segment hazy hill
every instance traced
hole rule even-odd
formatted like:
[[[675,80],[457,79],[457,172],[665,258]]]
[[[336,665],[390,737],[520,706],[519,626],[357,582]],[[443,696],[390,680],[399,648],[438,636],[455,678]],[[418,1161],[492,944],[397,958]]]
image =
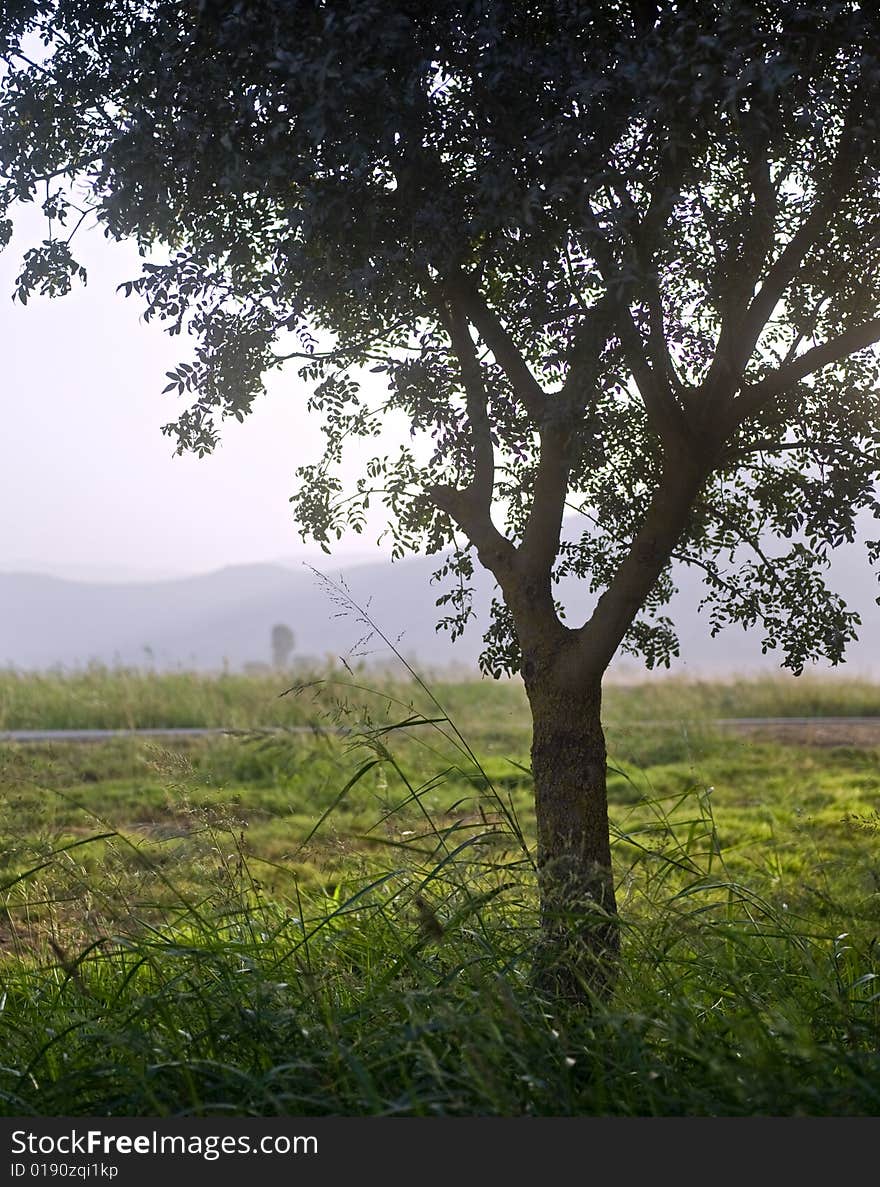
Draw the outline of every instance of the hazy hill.
[[[229,567],[206,575],[150,582],[106,583],[67,580],[36,573],[0,573],[0,663],[27,670],[90,663],[216,669],[270,661],[270,628],[280,622],[292,627],[299,657],[349,656],[353,651],[373,662],[386,662],[391,654],[378,638],[357,646],[368,631],[355,611],[340,604],[312,570],[268,564]],[[436,632],[438,588],[429,582],[437,561],[433,558],[415,558],[397,563],[361,564],[341,572],[343,583],[405,655],[430,668],[451,664],[473,668],[480,648],[480,631],[475,623],[453,646],[445,632]],[[682,656],[672,670],[718,675],[778,668],[778,657],[760,655],[760,635],[731,628],[712,641],[704,618],[696,613],[700,583],[685,571],[682,590],[671,611],[680,629]],[[836,586],[864,616],[860,644],[852,649],[846,669],[856,675],[880,675],[880,612],[873,602],[875,588],[858,552],[844,553],[835,567]],[[480,575],[477,594],[478,622],[484,622],[492,588],[490,578]],[[574,622],[581,595],[568,589],[566,599]],[[618,672],[636,671],[635,662],[625,657],[616,665]],[[341,574],[329,558],[322,571],[337,581]]]

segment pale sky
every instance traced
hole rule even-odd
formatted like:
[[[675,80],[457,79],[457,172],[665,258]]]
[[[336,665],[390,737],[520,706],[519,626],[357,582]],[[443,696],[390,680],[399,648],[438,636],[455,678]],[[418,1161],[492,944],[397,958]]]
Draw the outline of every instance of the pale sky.
[[[0,329],[4,358],[3,418],[0,459],[0,569],[29,569],[97,579],[168,576],[208,571],[231,564],[325,557],[315,545],[306,547],[299,538],[288,501],[297,466],[320,458],[323,438],[304,408],[307,391],[293,369],[272,376],[270,390],[243,424],[229,421],[217,450],[210,457],[173,456],[173,441],[159,431],[184,405],[175,393],[162,396],[166,370],[190,356],[186,338],[169,338],[156,323],[143,323],[141,301],[115,292],[116,284],[139,274],[139,260],[134,246],[106,241],[99,230],[76,236],[77,258],[88,267],[88,284],[59,299],[33,297],[25,308],[11,297],[23,250],[43,238],[45,222],[39,211],[29,208],[13,241],[0,255]],[[385,558],[390,546],[376,547],[379,521],[371,535],[354,537],[334,549],[333,562]],[[376,450],[367,444],[361,456]]]

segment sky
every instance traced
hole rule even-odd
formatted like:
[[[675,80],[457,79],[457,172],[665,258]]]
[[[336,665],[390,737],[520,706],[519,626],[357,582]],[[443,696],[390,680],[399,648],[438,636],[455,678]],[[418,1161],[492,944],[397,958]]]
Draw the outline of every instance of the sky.
[[[172,439],[161,434],[161,425],[175,418],[184,403],[173,393],[162,396],[166,371],[189,356],[189,342],[142,320],[140,299],[115,292],[117,284],[141,271],[135,246],[105,240],[101,231],[82,231],[74,241],[77,258],[88,268],[88,283],[57,299],[33,297],[25,308],[11,298],[23,251],[44,237],[45,220],[38,210],[26,208],[12,243],[0,255],[0,339],[3,345],[3,415],[0,461],[0,569],[50,572],[57,575],[104,580],[166,577],[205,572],[235,564],[326,559],[315,544],[302,544],[287,500],[295,488],[295,469],[322,456],[322,439],[315,420],[305,413],[307,390],[292,368],[272,376],[270,389],[243,423],[228,422],[216,453],[204,458],[174,455]],[[376,518],[369,535],[344,539],[333,551],[333,561],[345,564],[388,557],[390,545],[375,545],[382,523]],[[361,456],[376,449],[365,444]]]

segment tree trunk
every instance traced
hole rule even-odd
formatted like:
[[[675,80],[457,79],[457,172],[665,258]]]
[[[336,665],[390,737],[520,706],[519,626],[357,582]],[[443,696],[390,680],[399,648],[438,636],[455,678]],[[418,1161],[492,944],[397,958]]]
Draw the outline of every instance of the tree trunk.
[[[606,748],[600,717],[601,680],[561,686],[545,679],[525,681],[533,718],[532,766],[536,802],[541,928],[535,971],[537,984],[556,995],[583,1001],[595,993],[604,996],[613,987],[619,950],[619,934],[611,861],[606,786]]]

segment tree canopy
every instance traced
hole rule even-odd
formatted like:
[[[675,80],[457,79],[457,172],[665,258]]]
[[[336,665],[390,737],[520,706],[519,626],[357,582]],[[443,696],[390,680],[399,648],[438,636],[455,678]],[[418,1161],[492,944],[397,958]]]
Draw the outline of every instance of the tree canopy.
[[[37,0],[4,6],[0,44],[0,199],[42,203],[48,234],[25,255],[16,295],[64,292],[80,273],[73,230],[96,220],[110,237],[135,239],[144,254],[143,271],[123,287],[172,333],[193,337],[168,385],[186,404],[167,430],[180,450],[210,451],[224,419],[245,417],[272,369],[291,364],[309,384],[308,412],[324,418],[327,452],[302,470],[293,508],[301,529],[328,546],[347,524],[362,528],[370,501],[387,503],[394,551],[453,549],[445,560],[447,626],[464,626],[474,551],[501,584],[483,663],[493,673],[520,665],[527,603],[552,612],[552,581],[571,574],[584,578],[583,623],[598,593],[588,659],[601,668],[621,643],[657,664],[675,653],[674,626],[665,615],[674,558],[702,570],[713,630],[735,621],[758,630],[796,672],[814,656],[840,660],[858,622],[824,583],[829,549],[853,537],[859,512],[879,513],[878,339],[880,335],[880,42],[876,18],[853,2],[526,3],[287,0]],[[352,480],[342,450],[352,435],[370,436],[397,409],[429,447],[378,456]],[[694,471],[688,494],[668,495],[670,479]],[[561,538],[563,516],[571,514],[578,533]]]

